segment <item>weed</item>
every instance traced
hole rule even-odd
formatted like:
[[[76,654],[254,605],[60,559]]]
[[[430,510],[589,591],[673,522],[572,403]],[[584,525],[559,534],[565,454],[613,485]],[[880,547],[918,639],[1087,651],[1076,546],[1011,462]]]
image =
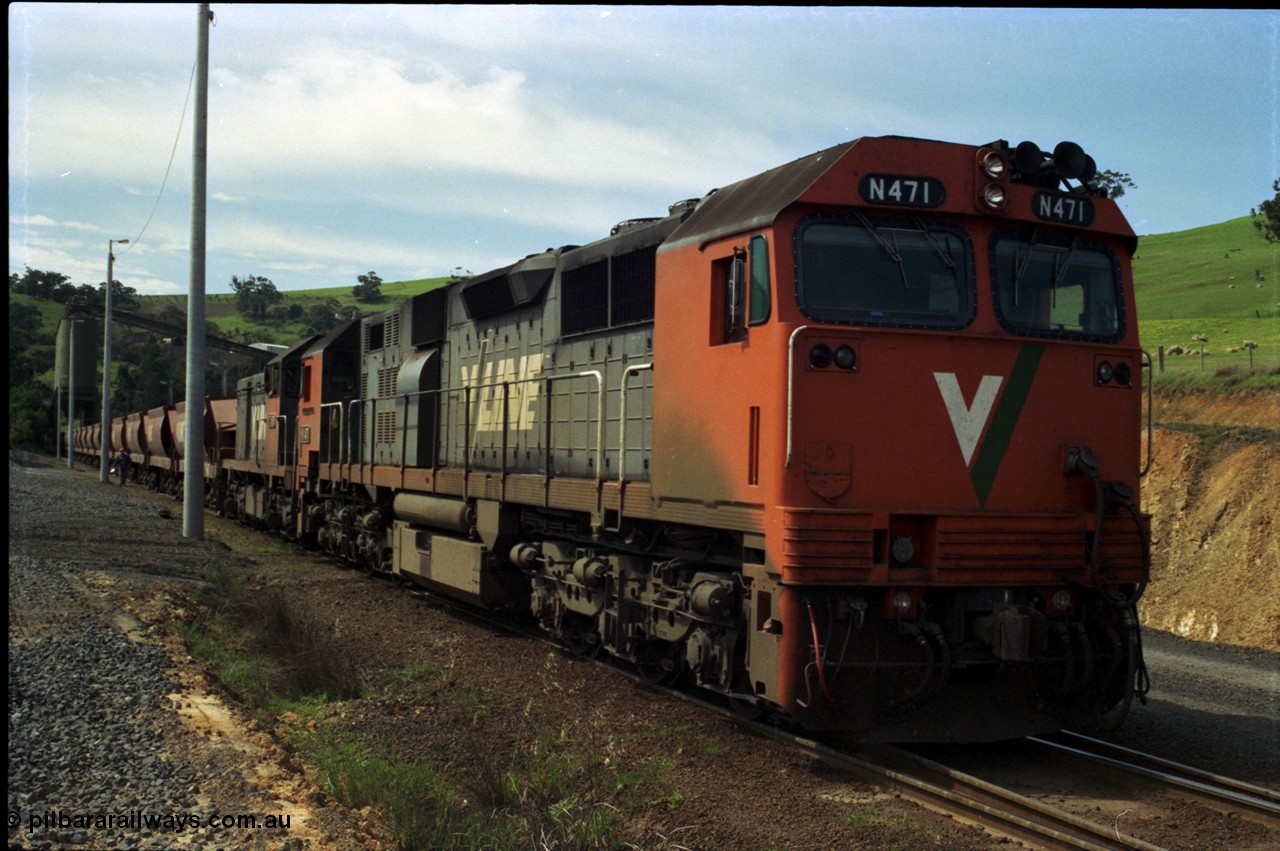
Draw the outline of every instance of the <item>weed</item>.
[[[846,825],[855,829],[865,829],[879,824],[879,820],[876,816],[869,812],[863,811],[854,811],[842,810],[839,814],[841,821]]]
[[[265,707],[273,698],[323,695],[333,698],[357,696],[364,685],[354,666],[337,650],[331,628],[305,605],[278,589],[252,590],[244,572],[220,567],[211,573],[209,586],[203,595],[204,614],[184,632],[192,654],[209,662],[225,685],[253,707]]]
[[[714,739],[707,739],[703,751],[706,756],[720,756],[728,753],[728,748],[718,741]]]

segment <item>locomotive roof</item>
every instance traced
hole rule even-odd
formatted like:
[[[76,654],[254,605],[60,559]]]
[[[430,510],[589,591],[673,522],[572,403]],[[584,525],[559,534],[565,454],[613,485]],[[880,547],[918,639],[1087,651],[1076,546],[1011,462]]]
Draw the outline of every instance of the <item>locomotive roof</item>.
[[[360,323],[362,319],[358,317],[342,321],[326,334],[318,339],[313,338],[313,344],[303,352],[303,358],[308,357],[321,352],[333,343],[353,326]]]
[[[319,339],[319,335],[313,335],[304,338],[271,360],[270,364],[281,363],[290,360],[295,360],[301,357],[314,342]]]
[[[853,140],[815,153],[757,175],[713,191],[698,206],[695,212],[663,243],[662,250],[695,243],[702,243],[743,230],[764,226],[772,222],[780,211],[794,201],[846,153],[859,140]]]

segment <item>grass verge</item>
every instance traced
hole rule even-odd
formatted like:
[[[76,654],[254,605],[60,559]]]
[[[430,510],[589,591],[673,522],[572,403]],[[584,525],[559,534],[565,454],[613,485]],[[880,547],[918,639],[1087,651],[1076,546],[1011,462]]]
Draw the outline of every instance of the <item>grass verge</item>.
[[[200,601],[200,614],[185,634],[191,654],[205,660],[225,687],[266,725],[281,729],[287,744],[315,768],[321,785],[341,804],[356,811],[369,807],[381,814],[394,841],[401,849],[515,849],[538,848],[610,849],[632,847],[622,839],[624,813],[649,805],[677,808],[684,797],[664,780],[659,763],[641,762],[637,769],[621,766],[614,748],[580,740],[594,735],[581,729],[532,731],[513,748],[500,752],[481,725],[458,728],[467,760],[445,763],[399,755],[392,741],[348,720],[362,715],[361,700],[439,687],[446,664],[424,660],[401,672],[384,672],[385,685],[376,689],[348,662],[328,623],[276,587],[260,587],[242,567],[216,569]],[[470,683],[458,682],[449,690],[450,698],[468,706],[482,707],[493,697]]]

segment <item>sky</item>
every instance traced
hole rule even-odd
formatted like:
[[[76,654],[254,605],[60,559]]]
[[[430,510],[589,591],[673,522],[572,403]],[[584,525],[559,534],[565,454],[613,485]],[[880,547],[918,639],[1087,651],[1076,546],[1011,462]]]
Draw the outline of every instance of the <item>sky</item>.
[[[1127,173],[1136,185],[1119,202],[1137,234],[1167,233],[1241,217],[1269,197],[1280,170],[1280,12],[1270,10],[1152,10],[633,6],[358,6],[214,4],[209,53],[206,292],[229,293],[232,276],[266,276],[282,291],[353,285],[370,270],[389,281],[488,271],[550,247],[595,241],[624,219],[665,214],[669,205],[860,136],[901,135],[972,144],[1032,140],[1048,151],[1061,140],[1077,141],[1103,169]],[[9,271],[59,271],[77,285],[105,280],[109,240],[131,240],[115,249],[114,278],[144,294],[186,294],[191,276],[192,82],[197,36],[198,5],[13,3],[9,9]]]

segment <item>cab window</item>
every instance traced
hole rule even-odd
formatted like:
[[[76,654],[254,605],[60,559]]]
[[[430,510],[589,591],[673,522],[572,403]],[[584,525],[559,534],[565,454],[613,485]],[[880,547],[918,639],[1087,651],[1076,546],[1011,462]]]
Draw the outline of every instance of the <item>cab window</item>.
[[[973,277],[970,242],[963,232],[951,226],[914,219],[875,221],[855,213],[853,217],[814,216],[801,222],[796,234],[797,295],[802,312],[811,319],[826,323],[957,329],[968,324],[974,313]]]
[[[771,308],[771,290],[768,249],[766,239],[762,236],[755,236],[750,240],[749,255],[750,270],[749,325],[761,325],[769,319]]]
[[[740,342],[746,339],[749,326],[762,324],[768,321],[771,313],[771,290],[767,244],[763,235],[749,239],[748,248],[734,247],[731,255],[712,262],[713,294],[713,315],[712,344]]]
[[[1109,342],[1116,342],[1124,336],[1125,328],[1120,272],[1115,256],[1104,245],[1080,240],[1075,236],[1049,237],[1036,231],[1022,232],[1007,231],[993,235],[991,247],[992,277],[998,317],[1003,327],[1016,334]]]

